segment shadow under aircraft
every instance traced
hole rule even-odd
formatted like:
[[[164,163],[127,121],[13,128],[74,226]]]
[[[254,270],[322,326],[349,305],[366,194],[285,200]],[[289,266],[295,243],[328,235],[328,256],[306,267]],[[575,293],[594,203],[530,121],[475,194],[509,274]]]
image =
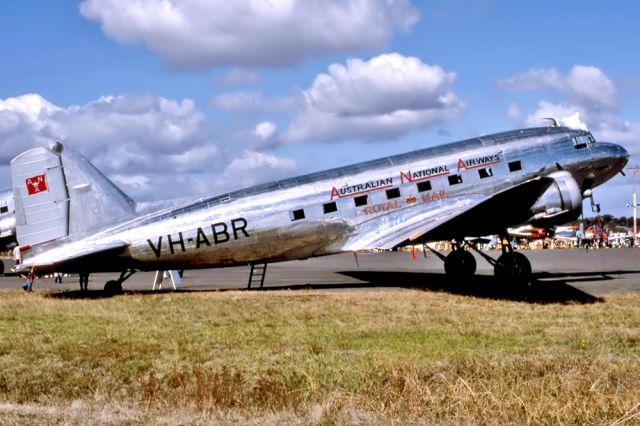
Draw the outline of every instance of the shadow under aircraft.
[[[513,301],[535,304],[588,304],[604,302],[605,298],[597,297],[575,287],[571,283],[605,282],[621,276],[640,274],[640,270],[618,270],[591,272],[575,272],[557,273],[541,272],[533,273],[531,283],[526,286],[511,285],[488,275],[476,275],[468,281],[452,281],[451,277],[439,273],[358,270],[336,272],[339,274],[362,282],[326,283],[305,283],[280,285],[275,283],[258,288],[241,287],[218,289],[180,289],[178,293],[222,292],[244,290],[260,291],[305,290],[398,289],[417,290],[439,292],[485,299]],[[113,293],[102,291],[61,291],[49,293],[45,296],[56,299],[99,299],[113,297]],[[170,290],[136,290],[123,292],[124,295],[154,295],[174,292]]]

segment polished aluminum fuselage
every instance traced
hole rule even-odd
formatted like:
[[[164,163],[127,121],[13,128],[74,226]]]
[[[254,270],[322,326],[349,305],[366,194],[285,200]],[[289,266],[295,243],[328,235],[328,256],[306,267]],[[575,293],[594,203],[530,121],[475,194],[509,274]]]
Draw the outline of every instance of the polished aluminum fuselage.
[[[627,161],[628,153],[618,145],[598,142],[577,148],[573,138],[587,132],[558,127],[519,130],[486,136],[288,179],[149,212],[139,211],[136,217],[91,233],[41,245],[32,249],[33,264],[47,264],[47,252],[64,250],[81,254],[87,245],[123,241],[128,246],[110,260],[92,266],[92,271],[131,268],[146,270],[226,266],[281,261],[377,247],[392,248],[411,239],[422,223],[429,230],[428,212],[433,211],[441,220],[449,211],[464,210],[471,200],[486,200],[516,185],[563,170],[571,174],[580,187],[586,178],[592,179],[591,187],[595,187],[618,173]],[[420,224],[412,223],[413,218],[420,218]],[[505,228],[519,223],[503,223]]]

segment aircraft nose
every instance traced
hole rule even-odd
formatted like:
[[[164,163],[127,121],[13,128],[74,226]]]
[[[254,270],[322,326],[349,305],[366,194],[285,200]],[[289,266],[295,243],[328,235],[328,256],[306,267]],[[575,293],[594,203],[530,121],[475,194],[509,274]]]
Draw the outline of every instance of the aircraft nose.
[[[602,149],[603,147],[602,154],[610,159],[620,161],[624,165],[628,160],[630,155],[628,151],[622,146],[614,143],[608,142],[600,142],[599,144]]]
[[[628,151],[623,147],[619,145],[616,146],[619,148],[621,158],[623,158],[628,161],[630,155]]]
[[[620,163],[620,169],[623,169],[624,167],[627,163],[629,159],[630,155],[628,151],[623,147],[620,145],[616,144],[612,144],[614,148],[615,151],[614,156]]]
[[[599,142],[596,149],[594,150],[595,158],[594,156],[596,170],[604,170],[605,168],[614,175],[622,170],[628,162],[630,154],[625,148],[618,144],[607,142]]]

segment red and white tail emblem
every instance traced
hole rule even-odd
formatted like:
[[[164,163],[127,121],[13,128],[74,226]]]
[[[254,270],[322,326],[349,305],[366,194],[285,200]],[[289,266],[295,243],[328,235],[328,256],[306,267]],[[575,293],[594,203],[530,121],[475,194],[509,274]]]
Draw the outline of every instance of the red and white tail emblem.
[[[26,184],[29,196],[31,196],[39,193],[48,191],[48,188],[46,180],[46,174],[34,176],[26,179]]]

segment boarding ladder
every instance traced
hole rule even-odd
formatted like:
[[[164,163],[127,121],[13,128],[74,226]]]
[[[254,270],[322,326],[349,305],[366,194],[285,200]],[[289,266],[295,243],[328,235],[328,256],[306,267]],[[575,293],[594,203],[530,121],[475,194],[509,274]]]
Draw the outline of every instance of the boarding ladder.
[[[267,263],[262,264],[251,264],[250,276],[249,278],[248,285],[247,289],[251,289],[253,284],[260,283],[259,288],[263,290],[263,287],[266,275],[267,267]]]

